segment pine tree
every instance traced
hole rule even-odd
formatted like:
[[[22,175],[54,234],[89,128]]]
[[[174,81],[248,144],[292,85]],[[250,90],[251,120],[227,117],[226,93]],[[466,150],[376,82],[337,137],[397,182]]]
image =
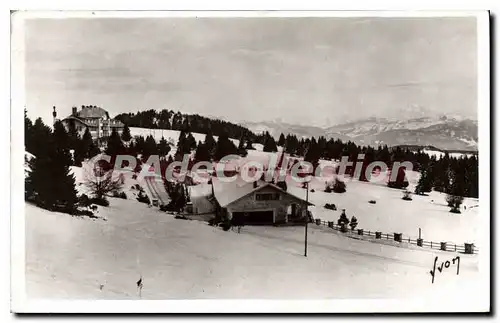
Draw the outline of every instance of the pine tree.
[[[83,162],[85,158],[85,153],[83,143],[84,145],[83,139],[78,139],[80,140],[77,140],[73,147],[74,147],[73,160],[73,165],[79,167],[81,167]]]
[[[32,121],[28,118],[27,114],[27,110],[25,108],[24,113],[24,123],[25,129],[24,127],[25,135],[25,150],[28,152],[33,153],[34,143],[34,138],[33,131],[34,133],[33,125]]]
[[[135,139],[135,149],[137,153],[142,155],[144,153],[145,145],[145,140],[143,136],[136,136]]]
[[[285,145],[285,138],[283,134],[284,133],[281,133],[278,141],[278,145],[282,147],[286,146]]]
[[[44,144],[37,151],[38,155],[30,162],[31,171],[26,181],[26,197],[34,202],[39,206],[47,209],[74,214],[76,210],[77,194],[75,187],[75,179],[69,168],[71,161],[68,146],[69,138],[62,124],[59,122],[54,125],[54,132],[50,133],[40,132],[39,135],[43,137]],[[42,122],[41,128],[46,127]]]
[[[293,156],[297,154],[297,151],[299,143],[297,139],[294,135],[287,135],[286,139],[285,140],[285,152]]]
[[[177,149],[175,155],[175,159],[176,161],[180,161],[183,160],[184,154],[188,153],[189,151],[188,144],[187,146],[186,139],[186,135],[184,131],[181,131],[179,135],[178,141],[177,144]]]
[[[172,129],[175,130],[181,130],[182,126],[182,114],[179,112],[178,112],[174,114],[172,121]]]
[[[265,134],[265,138],[263,150],[265,152],[277,152],[277,148],[276,143],[273,137],[267,132]]]
[[[169,121],[170,119],[170,112],[167,110],[165,109],[160,112],[160,115],[158,123],[159,128],[164,129],[171,129],[171,126]]]
[[[132,138],[130,131],[130,130],[127,124],[125,124],[121,135],[121,139],[125,142],[129,142]]]
[[[115,156],[124,153],[124,146],[119,134],[116,130],[116,128],[113,128],[112,132],[108,139],[107,143],[106,154],[107,154],[113,157],[117,157]]]
[[[238,153],[239,155],[243,157],[247,156],[247,150],[245,148],[244,141],[245,143],[245,138],[243,137],[241,137],[239,141],[238,148],[237,147]]]
[[[467,164],[468,179],[466,183],[467,184],[467,188],[468,196],[476,198],[480,197],[479,196],[479,191],[478,187],[479,183],[478,178],[478,161],[476,156],[473,156],[469,158],[468,157]]]
[[[453,171],[452,172],[452,177],[451,181],[452,181],[450,188],[449,193],[454,196],[459,196],[463,197],[466,196],[466,168],[463,162],[458,162]]]
[[[209,129],[205,137],[204,144],[204,145],[209,153],[209,154],[211,157],[213,156],[215,152],[216,142],[214,138],[210,129]]]
[[[158,151],[159,155],[164,157],[165,156],[170,152],[171,148],[170,146],[164,137],[162,137],[158,145]]]
[[[224,157],[231,154],[237,154],[237,148],[234,144],[228,137],[226,133],[222,133],[219,137],[216,146],[214,156],[214,160],[218,161]]]
[[[375,152],[373,148],[371,147],[367,147],[364,151],[365,156],[362,162],[362,165],[359,180],[367,182],[371,180],[371,178],[372,174],[366,174],[367,167],[375,160]]]
[[[84,159],[89,159],[99,154],[100,152],[99,148],[95,145],[94,141],[88,128],[87,127],[82,137],[82,139],[80,143],[80,148]]]
[[[146,137],[143,154],[143,160],[145,161],[150,157],[148,156],[154,155],[158,152],[157,145],[155,139],[150,135]]]
[[[432,171],[429,169],[425,168],[421,168],[420,172],[421,174],[419,181],[415,189],[415,193],[420,195],[424,195],[426,193],[431,192],[433,186],[432,175]]]
[[[54,139],[53,144],[56,151],[57,156],[62,164],[66,166],[69,166],[73,164],[72,158],[70,152],[70,141],[71,139],[65,129],[62,123],[59,121],[54,124],[53,139]]]
[[[434,184],[434,190],[441,192],[448,192],[450,188],[450,158],[447,152],[443,157],[438,160],[434,168],[432,177],[435,179]]]
[[[200,141],[198,144],[195,154],[194,159],[195,163],[197,163],[203,161],[210,161],[210,155],[208,150],[205,144],[204,144]]]
[[[196,149],[196,141],[191,132],[189,132],[186,137],[186,141],[185,144],[187,148],[188,146],[189,151]]]
[[[315,169],[319,162],[320,152],[319,152],[317,143],[314,137],[310,140],[307,150],[307,151],[304,157],[304,160],[311,163]]]
[[[42,181],[37,182],[37,179],[46,175],[47,181],[50,174],[43,171],[49,164],[47,163],[41,163],[46,161],[48,157],[48,146],[52,145],[53,140],[52,131],[49,127],[44,124],[41,118],[37,118],[33,126],[29,130],[30,132],[26,138],[26,150],[35,156],[35,158],[29,161],[29,165],[31,172],[25,181],[25,195],[26,199],[33,199],[36,195],[36,190],[41,189],[40,185]],[[35,168],[43,170],[39,172],[33,172]],[[27,122],[26,118],[24,122]]]
[[[80,136],[77,130],[74,122],[69,122],[68,127],[68,145],[70,149],[76,149],[76,147],[78,144],[80,140]]]

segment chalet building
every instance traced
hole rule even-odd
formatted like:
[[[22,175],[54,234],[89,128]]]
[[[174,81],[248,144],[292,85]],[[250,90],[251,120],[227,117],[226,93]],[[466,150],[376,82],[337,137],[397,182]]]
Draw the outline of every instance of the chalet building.
[[[303,224],[307,215],[306,211],[307,206],[312,204],[286,191],[274,184],[260,180],[252,183],[237,183],[233,182],[227,183],[221,182],[214,178],[212,182],[213,184],[213,198],[215,205],[215,211],[231,218],[237,214],[244,216],[246,225],[277,224],[282,224],[295,222]]]
[[[69,116],[61,120],[67,131],[72,123],[80,135],[82,135],[88,127],[93,139],[99,140],[109,137],[113,129],[116,129],[120,135],[124,128],[124,124],[118,120],[112,119],[106,110],[96,106],[82,106],[79,112],[76,107],[72,107],[72,114]],[[53,108],[54,123],[56,120],[57,113],[56,111],[56,107]]]

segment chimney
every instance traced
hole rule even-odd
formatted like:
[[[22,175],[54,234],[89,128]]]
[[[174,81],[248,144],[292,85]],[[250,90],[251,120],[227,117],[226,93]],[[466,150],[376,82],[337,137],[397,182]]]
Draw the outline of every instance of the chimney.
[[[77,107],[72,107],[72,115],[75,116],[77,115]]]

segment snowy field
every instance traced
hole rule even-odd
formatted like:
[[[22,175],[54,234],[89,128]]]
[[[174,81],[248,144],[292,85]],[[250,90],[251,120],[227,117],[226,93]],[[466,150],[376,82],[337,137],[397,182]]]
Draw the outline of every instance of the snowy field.
[[[445,153],[444,152],[431,149],[423,149],[422,151],[427,154],[431,157],[434,156],[438,159],[444,157],[445,155]],[[457,158],[457,159],[461,158],[465,156],[469,158],[475,155],[472,153],[465,153],[451,152],[453,153],[449,153],[449,156],[453,158]]]
[[[356,181],[346,181],[347,192],[341,193],[324,193],[324,182],[316,181],[309,186],[316,192],[309,192],[309,200],[315,205],[309,208],[315,218],[320,218],[325,221],[337,221],[340,216],[342,208],[346,210],[348,217],[356,216],[359,223],[358,228],[373,231],[381,231],[385,233],[402,233],[405,237],[418,238],[418,228],[422,228],[422,239],[439,242],[444,241],[460,244],[467,242],[474,242],[478,247],[481,236],[479,229],[479,204],[478,199],[466,198],[463,204],[467,207],[465,211],[462,205],[461,214],[450,213],[445,198],[445,194],[438,192],[432,192],[427,196],[412,195],[412,201],[402,200],[402,190],[388,188],[386,185]],[[292,193],[305,199],[306,191],[290,180],[287,189]],[[414,173],[409,175],[410,185],[409,189],[412,191],[418,177]],[[332,203],[336,205],[338,211],[333,211],[323,207],[327,203]],[[375,200],[377,204],[369,204],[369,200]]]
[[[99,212],[107,221],[73,217],[63,214],[51,212],[26,204],[26,277],[27,295],[31,298],[98,299],[140,299],[135,284],[142,275],[144,283],[142,299],[254,298],[273,299],[384,298],[405,297],[409,298],[436,297],[436,301],[445,301],[455,297],[474,297],[479,291],[478,257],[474,255],[461,255],[460,275],[456,275],[455,268],[437,274],[433,285],[429,272],[432,268],[435,256],[444,261],[452,259],[457,254],[428,250],[415,250],[355,240],[311,226],[309,233],[309,252],[307,258],[303,256],[303,227],[244,227],[241,234],[212,227],[203,222],[174,219],[169,215],[135,201],[110,198],[110,208],[99,208]]]

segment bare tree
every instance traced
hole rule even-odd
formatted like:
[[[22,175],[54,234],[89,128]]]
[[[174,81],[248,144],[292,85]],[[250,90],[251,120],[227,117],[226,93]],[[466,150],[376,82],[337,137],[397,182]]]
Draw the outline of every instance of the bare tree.
[[[113,169],[107,170],[99,165],[95,164],[94,167],[88,165],[84,168],[84,172],[85,186],[89,189],[91,194],[96,198],[100,199],[111,193],[118,192],[120,191],[123,185],[124,181],[123,175],[119,173],[119,176],[113,176]]]

